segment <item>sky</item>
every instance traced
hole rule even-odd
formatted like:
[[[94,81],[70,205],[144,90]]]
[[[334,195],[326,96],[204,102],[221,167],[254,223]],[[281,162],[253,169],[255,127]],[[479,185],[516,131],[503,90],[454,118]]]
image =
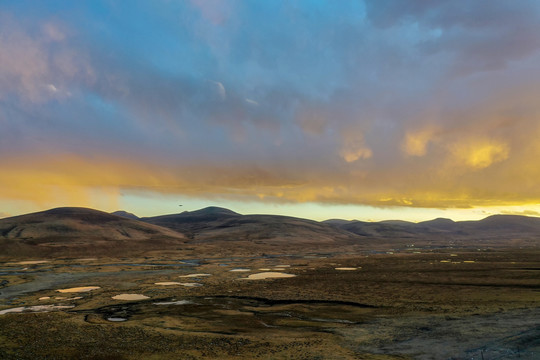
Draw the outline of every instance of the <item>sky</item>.
[[[62,206],[83,206],[108,211],[121,209],[145,216],[188,211],[208,206],[223,206],[242,213],[274,213],[321,220],[332,218],[370,220],[399,219],[419,221],[443,216],[457,220],[482,218],[497,213],[540,216],[540,1],[530,0],[406,0],[91,0],[0,0],[0,218]]]

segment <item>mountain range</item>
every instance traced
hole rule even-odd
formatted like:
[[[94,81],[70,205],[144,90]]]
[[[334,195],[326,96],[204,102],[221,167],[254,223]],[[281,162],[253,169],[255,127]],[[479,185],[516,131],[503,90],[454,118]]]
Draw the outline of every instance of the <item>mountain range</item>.
[[[182,249],[205,244],[216,244],[229,247],[237,243],[283,248],[290,247],[307,250],[312,249],[358,246],[365,249],[382,248],[396,248],[413,245],[427,247],[538,246],[540,235],[540,218],[514,215],[494,215],[478,221],[454,221],[442,218],[417,223],[395,220],[376,222],[351,221],[339,219],[333,219],[320,222],[299,218],[274,215],[243,215],[224,208],[212,207],[175,214],[141,218],[124,211],[110,213],[84,208],[64,207],[35,213],[0,219],[0,244],[3,256],[33,256],[118,254],[137,251]]]

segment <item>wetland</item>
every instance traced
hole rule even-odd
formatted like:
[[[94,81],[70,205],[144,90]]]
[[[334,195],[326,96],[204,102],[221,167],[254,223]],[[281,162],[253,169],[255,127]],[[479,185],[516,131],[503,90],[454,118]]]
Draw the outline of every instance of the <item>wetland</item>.
[[[363,252],[312,254],[286,254],[287,258],[256,254],[241,254],[229,259],[202,256],[195,259],[185,259],[185,254],[169,252],[136,258],[54,259],[27,264],[28,270],[21,270],[14,261],[0,263],[3,285],[0,289],[0,359],[30,359],[43,358],[66,359],[137,359],[142,358],[175,359],[229,358],[234,359],[461,359],[535,359],[540,353],[540,251],[533,249],[498,249],[474,250],[453,248],[450,252],[445,249],[375,254]],[[58,297],[58,292],[77,296]],[[180,282],[181,277],[191,282]]]

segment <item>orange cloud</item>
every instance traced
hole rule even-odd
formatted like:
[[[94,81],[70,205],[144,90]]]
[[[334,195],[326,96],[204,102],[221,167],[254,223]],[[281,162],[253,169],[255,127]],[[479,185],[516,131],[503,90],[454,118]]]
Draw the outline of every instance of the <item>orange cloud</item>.
[[[531,166],[540,154],[538,146],[525,141],[522,147],[514,145],[510,154],[510,141],[471,135],[466,139],[460,140],[454,135],[441,136],[433,150],[421,157],[412,157],[399,162],[395,158],[391,164],[380,162],[359,137],[360,141],[347,143],[350,153],[342,152],[341,156],[352,161],[372,156],[369,162],[362,163],[362,167],[351,169],[348,162],[300,162],[293,157],[274,163],[263,162],[259,164],[236,161],[212,162],[208,161],[186,162],[152,158],[129,159],[96,154],[92,158],[62,154],[54,156],[27,154],[5,156],[0,167],[0,199],[30,201],[44,207],[74,205],[116,210],[122,193],[169,194],[200,198],[248,201],[264,201],[268,203],[295,203],[308,202],[384,206],[451,208],[467,208],[481,206],[502,206],[540,203],[540,191],[535,180],[540,176],[540,167]],[[537,133],[531,130],[531,136]]]
[[[486,168],[495,163],[508,159],[510,150],[509,145],[501,141],[489,140],[467,140],[469,141],[453,144],[451,150],[457,162],[471,168],[478,169]]]
[[[402,149],[407,155],[412,156],[422,156],[426,155],[427,147],[429,143],[433,140],[435,133],[435,129],[430,127],[421,130],[415,131],[411,131],[406,133],[402,144]]]
[[[372,157],[373,153],[371,149],[365,145],[365,142],[362,134],[354,134],[350,135],[347,135],[344,141],[344,143],[339,153],[342,158],[348,163],[354,162],[360,159],[368,159]]]

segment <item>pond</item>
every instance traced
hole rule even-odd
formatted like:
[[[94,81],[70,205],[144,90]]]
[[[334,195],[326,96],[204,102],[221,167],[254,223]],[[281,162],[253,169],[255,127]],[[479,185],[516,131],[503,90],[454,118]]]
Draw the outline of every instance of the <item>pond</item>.
[[[125,300],[129,301],[138,300],[143,300],[148,299],[150,298],[146,296],[141,294],[122,294],[114,296],[113,295],[112,299],[117,300]]]
[[[263,273],[258,273],[249,275],[247,278],[241,278],[244,280],[259,280],[275,278],[289,278],[294,277],[297,275],[278,272],[261,272]]]

